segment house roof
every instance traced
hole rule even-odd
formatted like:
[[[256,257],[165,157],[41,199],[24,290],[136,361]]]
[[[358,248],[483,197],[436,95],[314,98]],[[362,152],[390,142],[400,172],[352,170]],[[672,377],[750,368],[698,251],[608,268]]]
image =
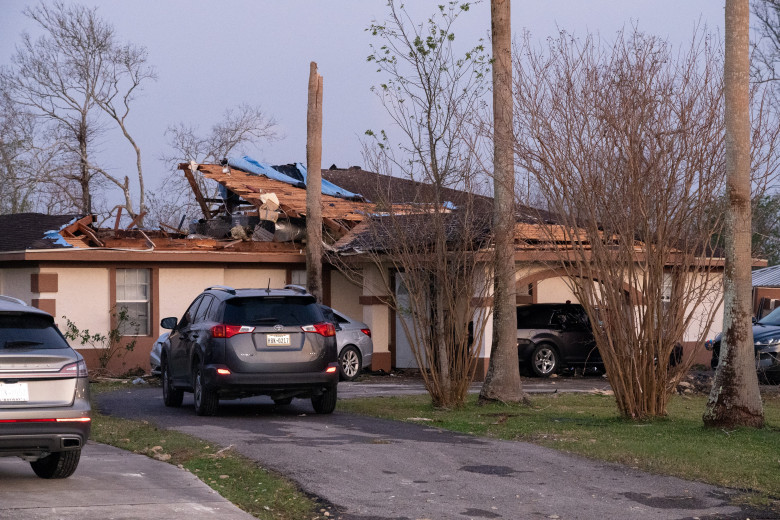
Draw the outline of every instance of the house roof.
[[[21,214],[0,215],[0,251],[4,252],[13,251],[22,251],[30,249],[50,249],[68,247],[68,243],[62,242],[59,230],[79,219],[78,215],[49,215],[38,213],[19,213]]]
[[[780,287],[780,265],[778,265],[752,271],[752,287]]]

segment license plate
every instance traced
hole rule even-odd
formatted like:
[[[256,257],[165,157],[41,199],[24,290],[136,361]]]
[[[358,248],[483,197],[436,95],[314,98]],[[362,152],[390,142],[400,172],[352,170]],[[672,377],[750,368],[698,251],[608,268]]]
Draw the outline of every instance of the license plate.
[[[29,400],[28,387],[28,383],[22,383],[6,384],[0,383],[0,402],[26,402]]]
[[[267,346],[290,346],[291,342],[290,338],[290,334],[266,334],[266,342]]]

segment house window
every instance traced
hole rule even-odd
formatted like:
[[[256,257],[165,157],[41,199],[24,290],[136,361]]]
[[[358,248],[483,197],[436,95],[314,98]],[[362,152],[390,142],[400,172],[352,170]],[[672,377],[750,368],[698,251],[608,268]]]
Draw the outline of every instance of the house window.
[[[306,270],[291,270],[291,284],[300,286],[305,287],[307,286],[307,274]]]
[[[662,308],[666,311],[671,303],[672,292],[673,286],[673,275],[670,273],[663,273],[663,281],[661,297]]]
[[[120,334],[128,336],[142,336],[149,335],[150,315],[150,269],[116,269],[116,308],[118,312],[124,310],[127,314],[127,320],[123,320],[119,325]]]

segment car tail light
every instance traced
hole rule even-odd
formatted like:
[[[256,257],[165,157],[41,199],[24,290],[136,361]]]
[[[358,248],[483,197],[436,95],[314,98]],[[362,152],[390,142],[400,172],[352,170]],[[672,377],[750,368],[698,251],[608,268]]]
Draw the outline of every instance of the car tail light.
[[[369,337],[371,337],[371,330],[368,328],[364,328],[366,329],[360,329],[362,333],[363,333]]]
[[[301,329],[305,332],[317,333],[325,337],[330,337],[335,336],[335,328],[333,324],[329,322],[324,322],[312,325],[302,326]]]
[[[87,366],[84,360],[80,360],[78,361],[67,365],[62,368],[59,372],[60,375],[66,377],[71,377],[84,378],[88,377],[88,373]]]
[[[212,338],[230,338],[238,334],[249,333],[254,332],[255,327],[248,326],[219,324],[211,328]]]
[[[231,373],[229,369],[225,368],[218,368],[216,371],[218,375],[230,375]]]
[[[32,423],[55,422],[90,422],[92,418],[86,417],[80,417],[78,418],[57,418],[35,419],[12,419],[0,420],[0,423]]]
[[[338,367],[333,365],[329,365],[326,369],[326,371],[325,372],[329,374],[336,373],[338,369]]]

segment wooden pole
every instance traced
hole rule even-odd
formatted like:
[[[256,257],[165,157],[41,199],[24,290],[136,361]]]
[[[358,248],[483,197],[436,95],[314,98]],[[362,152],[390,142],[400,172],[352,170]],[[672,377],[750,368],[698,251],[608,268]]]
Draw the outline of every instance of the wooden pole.
[[[307,158],[306,207],[306,224],[307,238],[306,249],[307,289],[321,304],[323,300],[322,279],[322,222],[321,199],[321,173],[323,78],[318,73],[316,62],[311,62],[308,90],[307,129],[307,139],[306,152]]]

